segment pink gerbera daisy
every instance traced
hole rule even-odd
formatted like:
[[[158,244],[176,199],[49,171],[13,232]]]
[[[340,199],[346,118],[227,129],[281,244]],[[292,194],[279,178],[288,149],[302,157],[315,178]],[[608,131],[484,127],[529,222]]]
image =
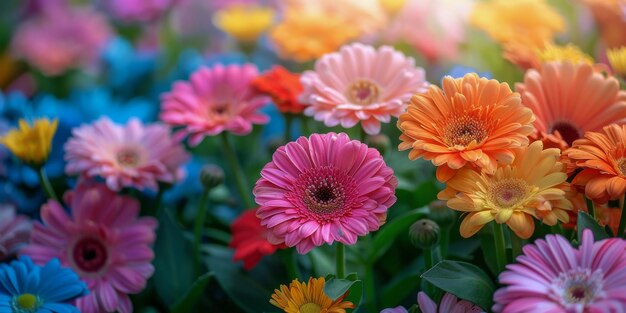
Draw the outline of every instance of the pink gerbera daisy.
[[[380,132],[381,122],[389,123],[391,116],[397,117],[404,111],[406,103],[413,94],[426,91],[428,84],[425,80],[425,74],[423,69],[415,66],[415,60],[408,57],[388,46],[383,46],[377,49],[371,46],[356,43],[342,47],[340,51],[322,56],[315,64],[315,71],[308,71],[303,74],[301,80],[305,90],[301,96],[301,101],[310,105],[304,110],[305,114],[325,123],[326,127],[340,125],[345,128],[351,128],[359,122],[367,134],[374,135]]]
[[[258,110],[269,102],[269,98],[261,95],[253,88],[251,83],[258,75],[258,69],[250,63],[243,65],[231,65],[227,66],[217,65],[211,68],[202,67],[191,75],[189,82],[178,82],[174,84],[172,91],[162,96],[162,111],[160,117],[163,121],[173,126],[183,126],[180,135],[190,135],[189,143],[193,146],[197,145],[207,136],[214,136],[226,130],[237,135],[246,135],[252,131],[252,124],[266,124],[270,119]]]
[[[260,206],[256,214],[261,220],[261,224],[269,229],[269,238],[274,244],[283,242],[290,247],[295,246],[302,255],[317,246],[338,241],[347,244],[354,244],[357,238],[377,229],[385,222],[388,208],[397,200],[394,194],[397,183],[393,170],[386,165],[379,152],[358,141],[350,140],[346,134],[327,133],[329,134],[314,134],[309,138],[303,137],[277,149],[273,156],[273,160],[264,167],[254,189],[256,201]]]
[[[30,237],[32,226],[32,224],[26,216],[16,215],[16,211],[13,206],[5,204],[0,204],[0,261],[15,254],[19,249],[28,244]]]
[[[54,258],[60,259],[63,265],[71,268],[86,282],[91,293],[87,296],[77,300],[77,307],[84,313],[118,312],[123,313],[132,312],[132,305],[128,294],[137,293],[144,289],[147,280],[152,274],[154,269],[151,263],[155,255],[149,245],[154,242],[157,220],[147,217],[139,218],[140,205],[138,201],[128,196],[119,196],[103,185],[88,182],[79,184],[75,191],[66,194],[65,201],[71,206],[70,216],[58,202],[51,200],[42,206],[41,214],[43,223],[36,223],[32,234],[31,245],[23,249],[22,253],[28,255],[38,264],[44,264]]]
[[[595,242],[591,231],[587,229],[583,233],[582,243],[578,249],[573,248],[565,238],[559,235],[548,235],[545,240],[538,240],[533,244],[526,245],[523,249],[524,255],[517,257],[517,263],[508,265],[506,271],[499,275],[500,284],[507,285],[495,292],[493,311],[510,313],[535,312],[571,313],[596,312],[623,312],[626,307],[626,240],[613,238]]]
[[[479,313],[484,312],[481,308],[466,300],[460,300],[454,295],[449,293],[445,293],[438,306],[425,292],[418,292],[417,302],[422,313]],[[379,313],[409,313],[404,307],[400,306],[395,308],[389,308],[382,311]]]
[[[85,125],[73,130],[73,137],[69,139],[65,146],[67,164],[66,169],[67,174],[80,174],[90,177],[100,176],[105,179],[108,187],[113,190],[119,190],[123,187],[134,187],[141,190],[145,188],[158,190],[158,182],[173,183],[183,178],[184,174],[182,167],[189,157],[180,142],[171,138],[169,127],[158,123],[145,126],[138,119],[131,119],[125,126],[115,124],[104,116],[91,125]]]

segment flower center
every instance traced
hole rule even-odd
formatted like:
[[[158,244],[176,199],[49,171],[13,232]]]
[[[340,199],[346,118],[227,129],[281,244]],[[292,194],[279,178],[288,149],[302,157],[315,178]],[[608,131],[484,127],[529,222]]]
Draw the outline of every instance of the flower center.
[[[498,181],[490,186],[489,191],[489,195],[491,202],[495,204],[501,208],[509,208],[514,206],[525,198],[528,190],[528,186],[526,182],[520,179],[506,179],[504,180]]]
[[[356,104],[363,105],[369,105],[378,101],[379,95],[379,88],[374,82],[367,80],[357,80],[348,87],[347,93],[348,99],[352,102]]]
[[[486,126],[476,117],[468,115],[463,115],[461,116],[455,116],[445,122],[448,122],[444,127],[444,138],[447,145],[451,147],[456,146],[466,146],[473,142],[478,144],[488,137],[488,132]]]
[[[75,264],[82,270],[86,272],[99,272],[104,266],[108,259],[108,252],[104,244],[98,239],[87,237],[78,241],[74,246],[72,255]]]
[[[616,163],[617,170],[621,173],[622,176],[626,176],[626,158],[622,157]]]
[[[321,306],[315,303],[308,302],[310,303],[305,303],[304,305],[300,306],[299,311],[301,313],[320,313],[321,311]]]
[[[40,299],[36,296],[29,293],[25,293],[18,296],[14,297],[12,305],[13,312],[20,313],[31,313],[36,311],[42,304]]]
[[[577,139],[581,138],[581,134],[578,128],[568,122],[555,122],[550,129],[550,133],[555,132],[553,131],[558,131],[561,136],[566,143],[570,146]]]
[[[209,108],[211,115],[218,116],[224,116],[228,114],[229,108],[229,104],[226,102],[217,102],[219,103],[215,103]]]
[[[596,270],[595,272],[591,273],[590,269],[577,268],[560,274],[552,283],[552,290],[563,305],[567,307],[571,305],[587,304],[592,302],[603,294],[603,276],[601,270]]]
[[[118,164],[124,167],[131,168],[136,167],[140,162],[140,156],[139,152],[134,149],[130,148],[125,148],[117,152],[116,157]]]

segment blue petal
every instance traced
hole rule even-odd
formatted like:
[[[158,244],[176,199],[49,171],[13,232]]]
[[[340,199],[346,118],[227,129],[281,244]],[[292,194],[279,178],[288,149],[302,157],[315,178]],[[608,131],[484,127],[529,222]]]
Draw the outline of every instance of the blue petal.
[[[56,313],[80,313],[80,311],[74,306],[69,304],[61,303],[46,303],[41,307]]]

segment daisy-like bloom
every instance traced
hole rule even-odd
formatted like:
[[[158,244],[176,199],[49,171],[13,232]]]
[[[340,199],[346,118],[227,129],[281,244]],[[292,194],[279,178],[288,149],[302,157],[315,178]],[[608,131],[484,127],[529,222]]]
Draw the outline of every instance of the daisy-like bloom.
[[[616,48],[622,46],[626,46],[626,36],[624,30],[626,27],[626,1],[622,0],[583,0],[582,2],[589,8],[599,29],[602,40],[608,48]]]
[[[22,256],[17,260],[13,261],[9,264],[0,264],[0,312],[7,313],[41,313],[45,312],[66,313],[78,312],[77,308],[70,303],[76,299],[89,294],[87,287],[72,270],[62,267],[58,259],[53,259],[41,266],[35,265],[29,257]]]
[[[106,0],[102,2],[114,18],[127,22],[146,22],[153,21],[159,18],[179,0]]]
[[[21,248],[29,243],[32,228],[32,224],[26,216],[16,215],[16,210],[12,205],[0,204],[0,261],[15,254]]]
[[[585,133],[584,138],[575,141],[570,149],[566,151],[567,155],[576,166],[583,170],[573,178],[572,184],[577,187],[584,190],[586,197],[601,204],[607,203],[610,199],[620,199],[626,191],[626,125],[612,124],[603,128],[601,132],[589,132]]]
[[[286,247],[283,245],[274,245],[268,241],[268,232],[267,228],[261,225],[260,220],[256,215],[256,209],[244,211],[231,225],[232,239],[229,246],[235,250],[234,261],[239,261],[243,260],[245,269],[250,270],[255,267],[257,263],[261,260],[263,256],[273,254],[277,249]]]
[[[19,119],[19,128],[11,130],[2,137],[0,137],[0,144],[5,146],[18,158],[25,163],[35,166],[40,166],[44,164],[48,158],[51,150],[52,141],[58,125],[58,120],[51,121],[45,118],[35,120],[31,126],[23,119]]]
[[[592,57],[580,50],[577,46],[570,44],[563,46],[548,43],[539,47],[534,47],[523,42],[511,42],[503,46],[504,51],[503,53],[505,58],[522,69],[526,70],[531,68],[540,69],[543,63],[550,62],[569,62],[574,64],[583,63],[590,65],[594,65],[594,61]]]
[[[281,285],[280,290],[275,289],[270,301],[271,304],[283,310],[287,313],[304,313],[313,312],[336,313],[346,313],[345,309],[352,309],[355,307],[353,303],[348,301],[343,301],[347,293],[338,298],[334,301],[324,293],[325,277],[315,278],[310,277],[308,283],[300,282],[295,278],[289,286]]]
[[[415,60],[408,57],[388,46],[383,46],[377,49],[371,46],[356,43],[344,47],[338,52],[325,55],[316,62],[314,71],[308,71],[303,74],[301,80],[304,87],[304,91],[301,96],[302,101],[309,104],[304,113],[309,116],[313,116],[316,120],[324,122],[326,126],[335,126],[340,124],[345,128],[350,128],[360,122],[362,127],[367,134],[374,135],[380,132],[381,122],[388,123],[392,117],[398,117],[404,110],[405,104],[413,94],[426,91],[429,84],[425,80],[425,74],[423,69],[415,66]]]
[[[368,232],[377,230],[386,220],[387,210],[397,200],[394,194],[397,182],[391,168],[387,166],[379,152],[356,140],[350,140],[346,134],[327,133],[329,134],[313,134],[310,138],[302,137],[277,149],[271,162],[264,167],[254,189],[254,194],[259,207],[257,215],[261,220],[261,224],[270,230],[269,241],[276,244],[284,242],[289,247],[296,246],[298,252],[304,254],[312,249],[325,243],[330,244],[336,241],[351,245],[357,241],[357,236],[365,236]]]
[[[454,295],[446,292],[438,305],[423,292],[419,292],[417,298],[419,308],[422,313],[480,313],[484,312],[481,308],[466,300],[460,300]],[[400,307],[385,309],[379,313],[409,313],[405,308],[400,306]]]
[[[117,312],[124,313],[132,313],[132,305],[128,294],[134,294],[143,290],[154,269],[151,263],[155,255],[149,245],[154,242],[157,222],[153,217],[139,217],[140,203],[132,197],[117,195],[104,185],[84,182],[78,185],[76,190],[65,195],[65,201],[71,208],[69,215],[58,202],[51,200],[42,206],[41,215],[43,223],[35,224],[30,245],[23,249],[21,253],[30,256],[36,264],[44,264],[54,258],[60,259],[62,264],[73,269],[87,284],[91,293],[87,296],[77,300],[77,305],[81,312],[88,313]]]
[[[469,213],[464,218],[460,226],[460,232],[463,237],[467,238],[472,236],[486,224],[495,220],[498,224],[506,223],[515,233],[519,238],[528,239],[534,231],[535,225],[533,217],[538,218],[548,225],[555,225],[557,221],[568,222],[567,210],[572,210],[572,204],[566,197],[567,175],[564,171],[564,165],[559,161],[560,151],[556,149],[543,149],[542,141],[535,141],[527,147],[521,148],[516,151],[515,159],[512,164],[499,167],[493,175],[477,172],[469,168],[461,169],[446,185],[446,189],[440,193],[441,200],[448,200],[447,205],[452,209]]]
[[[269,99],[261,95],[252,87],[251,82],[259,75],[256,66],[252,64],[223,66],[219,64],[211,68],[203,67],[192,73],[189,82],[176,82],[171,91],[163,96],[160,119],[174,127],[183,126],[180,135],[190,135],[189,142],[191,146],[196,146],[207,136],[214,136],[226,131],[239,135],[249,134],[252,130],[252,124],[266,124],[270,119],[258,110],[268,103]]]
[[[280,112],[296,114],[300,113],[305,109],[305,105],[298,100],[299,95],[303,92],[303,88],[299,74],[292,73],[280,66],[276,65],[262,75],[256,78],[252,83],[253,87],[261,93],[270,97]]]
[[[274,11],[271,7],[244,6],[234,5],[227,8],[217,11],[213,17],[213,22],[215,26],[232,37],[242,42],[255,42],[271,25],[274,18]]]
[[[612,69],[615,73],[619,75],[626,76],[626,45],[621,47],[607,50],[606,54]]]
[[[182,167],[189,158],[181,143],[171,137],[169,127],[158,123],[144,126],[138,119],[130,119],[126,125],[117,125],[105,116],[90,125],[84,125],[72,131],[73,135],[64,146],[67,164],[65,169],[67,174],[79,174],[89,177],[101,177],[105,179],[108,187],[113,190],[119,190],[124,187],[132,187],[142,190],[146,188],[158,191],[158,182],[173,183],[180,180],[185,176]]]
[[[517,258],[517,263],[508,265],[506,270],[499,275],[499,282],[505,286],[496,291],[494,298],[495,304],[492,308],[494,312],[518,313],[527,312],[552,312],[557,313],[580,312],[623,312],[626,305],[626,297],[624,297],[624,280],[626,276],[626,240],[613,238],[595,242],[591,231],[587,229],[583,233],[582,242],[578,249],[572,247],[566,239],[559,235],[549,235],[523,247],[523,254]]]
[[[474,72],[457,79],[447,76],[442,81],[443,90],[436,86],[431,86],[428,92],[413,96],[406,112],[400,115],[397,125],[402,132],[400,150],[411,149],[408,157],[412,160],[422,157],[437,166],[437,178],[444,183],[453,176],[455,171],[468,165],[483,170],[491,174],[495,172],[498,162],[508,164],[513,161],[513,149],[528,145],[528,137],[533,131],[532,123],[535,119],[531,110],[521,105],[520,95],[512,92],[507,84],[485,78],[480,78]]]
[[[576,46],[572,44],[568,44],[564,46],[550,44],[538,51],[538,57],[541,63],[552,62],[569,62],[575,64],[582,63],[590,65],[594,65],[594,61],[592,57],[582,51]]]
[[[514,89],[522,95],[522,103],[534,112],[536,119],[534,124],[536,131],[532,136],[559,146],[570,146],[574,140],[582,137],[586,131],[598,131],[603,127],[612,123],[626,123],[626,91],[619,89],[619,81],[613,77],[607,77],[601,73],[594,71],[592,65],[583,63],[573,64],[569,62],[549,62],[542,65],[541,69],[537,70],[531,69],[526,72],[523,83],[517,83]]]

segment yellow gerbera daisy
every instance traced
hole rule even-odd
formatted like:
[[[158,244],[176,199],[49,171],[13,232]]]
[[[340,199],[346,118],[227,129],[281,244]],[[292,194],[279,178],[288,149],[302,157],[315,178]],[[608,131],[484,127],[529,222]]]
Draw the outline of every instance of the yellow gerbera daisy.
[[[57,120],[51,121],[46,118],[35,120],[32,127],[22,118],[19,122],[19,129],[13,129],[0,138],[0,144],[5,146],[17,157],[24,162],[37,166],[42,165],[48,158],[51,148],[51,143],[58,124]]]
[[[616,74],[626,76],[626,45],[621,47],[608,50],[606,54],[610,64],[613,70]]]
[[[537,52],[539,59],[543,62],[560,61],[558,62],[568,61],[574,64],[584,63],[586,64],[593,65],[594,61],[592,57],[580,50],[577,46],[572,44],[568,44],[564,46],[550,44]]]
[[[274,10],[268,7],[246,6],[235,5],[216,12],[213,18],[213,22],[215,26],[232,37],[242,42],[252,42],[257,40],[259,36],[269,28],[274,18]]]
[[[528,239],[534,231],[534,224],[533,217],[541,220],[548,225],[555,225],[558,221],[567,222],[569,218],[566,211],[572,209],[572,204],[566,197],[566,190],[570,190],[566,182],[567,176],[564,171],[564,166],[559,160],[561,150],[554,148],[544,150],[542,142],[536,141],[527,147],[517,150],[514,162],[510,165],[506,165],[498,168],[494,175],[480,173],[468,168],[460,170],[454,178],[447,182],[446,190],[440,192],[440,199],[448,200],[447,204],[450,208],[467,213],[460,227],[460,232],[463,237],[470,237],[480,230],[484,225],[494,220],[500,224],[506,223],[515,233],[519,238]]]
[[[324,293],[325,278],[309,278],[308,283],[300,282],[295,278],[289,286],[281,285],[280,290],[276,289],[270,301],[271,304],[283,310],[288,313],[345,313],[347,308],[354,308],[354,303],[347,301],[343,301],[347,294],[345,294],[334,301]]]

